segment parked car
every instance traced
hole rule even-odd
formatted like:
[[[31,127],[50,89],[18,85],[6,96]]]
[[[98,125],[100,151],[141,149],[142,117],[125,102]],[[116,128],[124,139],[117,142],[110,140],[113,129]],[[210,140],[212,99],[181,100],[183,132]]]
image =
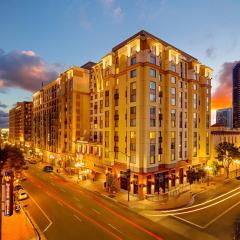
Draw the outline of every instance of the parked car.
[[[15,186],[14,187],[14,191],[18,191],[22,189],[23,191],[23,187],[19,184]]]
[[[19,190],[18,192],[18,196],[17,197],[19,201],[22,200],[24,200],[28,198],[29,197],[25,190]]]
[[[53,171],[53,167],[48,165],[49,166],[44,166],[43,171],[46,172],[52,172]]]

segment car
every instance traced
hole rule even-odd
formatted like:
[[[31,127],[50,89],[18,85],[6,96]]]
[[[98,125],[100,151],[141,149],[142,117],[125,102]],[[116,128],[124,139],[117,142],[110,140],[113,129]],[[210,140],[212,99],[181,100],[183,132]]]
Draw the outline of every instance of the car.
[[[14,191],[24,190],[23,189],[23,187],[19,184],[15,186],[14,187]]]
[[[28,195],[26,192],[27,191],[22,190],[19,190],[18,193],[17,197],[19,201],[24,200],[30,197]]]
[[[53,171],[53,167],[48,165],[49,166],[44,166],[43,171],[46,172],[52,172]]]

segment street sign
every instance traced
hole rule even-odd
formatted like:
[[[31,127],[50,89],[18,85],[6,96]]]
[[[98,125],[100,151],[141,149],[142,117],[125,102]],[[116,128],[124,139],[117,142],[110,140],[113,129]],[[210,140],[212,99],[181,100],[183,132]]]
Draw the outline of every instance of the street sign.
[[[4,215],[7,216],[11,216],[13,213],[13,173],[11,171],[7,171],[5,172],[4,181]]]

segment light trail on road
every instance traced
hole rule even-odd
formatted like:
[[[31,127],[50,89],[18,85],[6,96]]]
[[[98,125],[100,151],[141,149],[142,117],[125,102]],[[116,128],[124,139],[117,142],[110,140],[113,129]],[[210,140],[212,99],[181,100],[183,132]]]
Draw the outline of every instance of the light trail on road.
[[[58,201],[66,207],[78,213],[81,217],[85,219],[89,222],[90,222],[99,228],[103,230],[107,233],[115,238],[115,239],[122,240],[122,238],[117,235],[99,223],[90,217],[86,215],[81,211],[67,203],[63,200],[60,198],[55,194],[51,192],[50,192],[43,186],[41,185],[45,185],[44,183],[42,184],[36,183],[40,181],[36,180],[36,178],[31,175],[32,179],[29,179],[30,182],[47,193],[53,198]],[[33,180],[34,178],[35,180],[35,181]]]
[[[108,207],[103,203],[102,202],[98,196],[94,195],[94,199],[92,196],[93,196],[93,193],[91,193],[92,195],[91,197],[89,193],[86,193],[79,189],[76,189],[73,183],[65,181],[62,180],[62,179],[56,178],[63,181],[57,181],[59,182],[59,184],[63,185],[68,188],[75,192],[77,192],[79,193],[86,198],[87,198],[93,201],[100,206],[105,209],[112,213],[114,215],[120,218],[120,219],[136,228],[142,232],[143,232],[157,240],[163,240],[163,238],[147,229],[123,216],[112,209]],[[33,179],[34,177],[35,181],[39,182],[43,185],[48,186],[40,180],[36,178],[32,175],[30,174]],[[73,185],[72,187],[69,185]],[[70,208],[72,208],[71,206]]]

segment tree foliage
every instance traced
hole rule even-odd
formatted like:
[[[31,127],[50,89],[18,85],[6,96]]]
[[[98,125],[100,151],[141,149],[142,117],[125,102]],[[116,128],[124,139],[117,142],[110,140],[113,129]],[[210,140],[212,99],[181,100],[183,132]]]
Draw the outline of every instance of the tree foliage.
[[[233,143],[223,142],[221,143],[219,143],[216,147],[217,157],[220,162],[222,162],[223,165],[225,169],[227,175],[227,179],[229,176],[229,170],[231,163],[232,165],[233,160],[238,158],[240,157],[240,153],[239,148],[234,145]]]
[[[9,169],[13,169],[18,170],[25,164],[24,157],[22,153],[19,148],[10,145],[6,145],[4,148],[0,149],[0,154],[1,168]]]

